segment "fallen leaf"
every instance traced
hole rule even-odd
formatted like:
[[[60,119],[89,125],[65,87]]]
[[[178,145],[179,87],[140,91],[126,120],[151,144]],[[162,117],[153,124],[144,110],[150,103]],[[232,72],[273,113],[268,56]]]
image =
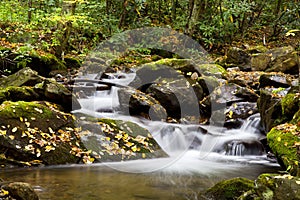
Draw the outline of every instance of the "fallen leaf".
[[[14,127],[12,130],[13,134],[14,133],[19,129],[16,127]]]

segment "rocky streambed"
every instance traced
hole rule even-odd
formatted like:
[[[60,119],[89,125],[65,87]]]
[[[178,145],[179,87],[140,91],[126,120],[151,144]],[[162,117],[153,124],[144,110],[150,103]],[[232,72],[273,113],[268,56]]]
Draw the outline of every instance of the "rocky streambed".
[[[200,193],[198,198],[225,199],[253,199],[257,198],[268,199],[283,199],[283,192],[290,199],[299,199],[299,134],[300,130],[299,117],[299,63],[298,52],[291,47],[285,47],[268,50],[252,47],[246,49],[232,48],[225,57],[219,58],[216,63],[196,65],[187,59],[157,57],[153,60],[147,57],[146,63],[136,66],[128,66],[120,59],[119,63],[115,62],[98,78],[102,79],[119,71],[135,71],[136,77],[128,86],[118,91],[120,102],[118,110],[122,115],[128,115],[149,120],[162,121],[170,123],[201,124],[210,124],[222,126],[229,129],[241,127],[243,120],[256,113],[260,113],[262,126],[259,131],[267,137],[260,139],[265,151],[276,157],[283,170],[290,174],[266,174],[259,176],[256,182],[239,178],[223,182],[205,192]],[[98,162],[116,161],[136,159],[149,159],[167,157],[167,155],[153,138],[149,131],[135,123],[122,120],[97,118],[83,114],[75,116],[69,112],[81,108],[77,98],[88,95],[86,90],[75,89],[71,92],[68,80],[64,84],[58,83],[55,79],[42,77],[36,72],[29,68],[25,68],[12,75],[0,79],[0,145],[1,153],[0,162],[3,168],[20,167],[47,166],[62,164],[88,164]],[[6,198],[33,199],[37,196],[20,197],[14,196],[14,186],[8,187],[3,187],[1,195]],[[83,139],[95,137],[97,131],[97,140],[103,141],[101,145],[93,144],[86,145]],[[100,65],[99,60],[91,60],[87,65]],[[149,76],[149,71],[157,76]],[[21,186],[19,191],[24,191]],[[2,185],[8,184],[4,181]]]

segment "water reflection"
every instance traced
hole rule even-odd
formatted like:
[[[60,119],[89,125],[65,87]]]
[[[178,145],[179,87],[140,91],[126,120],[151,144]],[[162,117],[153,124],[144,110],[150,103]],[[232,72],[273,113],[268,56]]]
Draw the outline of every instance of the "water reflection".
[[[244,166],[240,166],[239,170],[230,170],[221,174],[207,173],[209,174],[189,173],[190,174],[171,172],[164,172],[160,171],[153,173],[126,173],[114,170],[104,165],[80,166],[63,166],[40,168],[1,170],[0,175],[4,180],[15,181],[23,181],[32,184],[37,192],[41,200],[70,200],[74,199],[79,200],[141,200],[145,199],[166,200],[183,200],[192,199],[196,200],[198,195],[203,191],[217,182],[224,179],[231,178],[239,176],[253,179],[263,172],[274,172],[278,170],[277,166],[249,165],[245,164]]]

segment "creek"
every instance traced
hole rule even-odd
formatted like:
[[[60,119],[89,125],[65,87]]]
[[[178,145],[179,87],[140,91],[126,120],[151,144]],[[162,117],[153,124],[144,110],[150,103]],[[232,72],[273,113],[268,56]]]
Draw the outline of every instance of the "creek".
[[[254,115],[245,120],[239,129],[228,129],[211,125],[179,124],[173,124],[157,121],[151,121],[130,116],[126,116],[118,113],[118,87],[113,86],[108,90],[96,91],[86,98],[79,99],[82,108],[73,112],[88,114],[94,116],[132,121],[149,130],[157,142],[170,157],[162,158],[84,165],[69,165],[22,169],[8,169],[0,171],[0,175],[4,180],[28,182],[33,185],[41,200],[52,199],[80,199],[85,200],[94,199],[117,200],[124,199],[129,200],[158,199],[166,200],[197,199],[199,194],[219,181],[235,177],[242,177],[254,179],[261,173],[277,172],[280,168],[277,163],[269,159],[260,141],[265,137],[259,130],[259,115]],[[134,74],[112,74],[111,78],[103,80],[125,86],[134,79]],[[106,85],[93,83],[79,83],[96,87],[101,87]],[[82,78],[94,79],[96,75],[90,75]]]

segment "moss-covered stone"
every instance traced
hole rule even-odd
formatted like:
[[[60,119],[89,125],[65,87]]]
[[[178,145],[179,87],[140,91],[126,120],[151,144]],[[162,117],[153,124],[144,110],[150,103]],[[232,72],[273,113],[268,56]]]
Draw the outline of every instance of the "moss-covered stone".
[[[276,156],[280,165],[286,170],[288,170],[291,174],[295,175],[299,175],[300,174],[299,165],[299,158],[300,137],[299,139],[300,133],[300,126],[293,124],[285,123],[287,124],[282,124],[275,127],[267,134],[267,138],[269,146]]]
[[[218,183],[211,188],[206,191],[202,197],[202,198],[209,199],[227,200],[236,199],[241,195],[246,192],[253,189],[254,187],[254,182],[248,179],[244,178],[235,178],[228,180],[222,181]]]
[[[42,164],[51,165],[56,164],[75,163],[80,162],[84,151],[75,129],[74,116],[59,111],[57,105],[46,102],[27,102],[21,101],[13,102],[5,101],[0,106],[0,163],[5,166],[10,165],[27,165]],[[72,154],[73,151],[82,153],[80,154],[76,153]]]
[[[41,82],[44,78],[38,75],[38,73],[27,67],[20,70],[14,74],[11,75],[5,78],[0,78],[0,87],[5,88],[10,86],[14,86],[18,87],[23,86],[33,86],[36,84]]]
[[[99,119],[91,117],[84,117],[84,120],[79,120],[79,126],[82,127],[82,131],[79,134],[81,137],[85,146],[88,150],[92,151],[98,161],[102,162],[107,161],[119,161],[131,159],[139,159],[152,158],[163,157],[167,156],[161,149],[157,143],[153,138],[149,132],[145,129],[134,123],[128,121],[109,119]],[[82,116],[77,118],[83,119]]]
[[[217,76],[222,76],[224,77],[227,73],[227,72],[221,65],[215,64],[202,64],[198,66],[197,67],[197,68],[201,74],[202,74],[210,76],[212,75]]]
[[[288,199],[299,200],[300,198],[300,191],[299,178],[290,175],[284,174],[286,175],[274,174],[261,174],[256,180],[256,184],[252,197],[257,197],[255,198],[242,198],[245,199],[255,199],[274,200],[272,199],[280,200],[284,200]]]
[[[0,104],[5,101],[30,101],[39,100],[39,95],[34,91],[32,87],[26,87],[28,86],[20,87],[10,86],[2,90],[0,87]]]
[[[58,59],[55,55],[48,53],[38,53],[35,51],[30,54],[31,62],[29,62],[26,66],[31,68],[36,71],[41,75],[47,77],[48,77],[50,72],[56,70],[64,70],[68,69],[66,67],[61,60]]]

